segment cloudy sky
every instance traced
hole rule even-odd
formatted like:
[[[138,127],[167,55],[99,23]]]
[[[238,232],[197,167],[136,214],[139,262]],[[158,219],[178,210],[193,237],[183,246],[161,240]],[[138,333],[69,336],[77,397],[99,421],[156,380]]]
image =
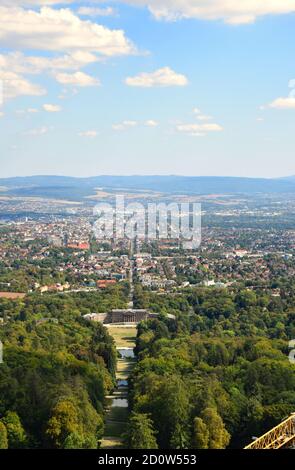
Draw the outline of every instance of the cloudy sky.
[[[0,160],[2,177],[35,174],[59,174],[79,176],[106,174],[150,174],[280,176],[295,174],[294,153],[295,118],[295,0],[126,0],[116,1],[0,0]]]

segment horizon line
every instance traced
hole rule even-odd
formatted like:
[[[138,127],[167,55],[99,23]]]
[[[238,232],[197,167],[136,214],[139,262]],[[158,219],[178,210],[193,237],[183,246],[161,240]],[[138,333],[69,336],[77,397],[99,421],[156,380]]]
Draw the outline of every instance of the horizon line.
[[[40,177],[45,178],[60,178],[85,179],[104,177],[127,178],[132,178],[136,177],[141,178],[164,178],[215,178],[244,179],[252,179],[275,180],[284,180],[290,178],[295,178],[295,174],[284,176],[273,177],[261,176],[243,176],[237,175],[233,176],[227,175],[194,175],[172,174],[128,174],[124,175],[116,174],[100,174],[88,176],[81,176],[62,174],[30,174],[26,175],[22,175],[8,176],[0,177],[0,180],[12,179],[29,178],[36,178]]]

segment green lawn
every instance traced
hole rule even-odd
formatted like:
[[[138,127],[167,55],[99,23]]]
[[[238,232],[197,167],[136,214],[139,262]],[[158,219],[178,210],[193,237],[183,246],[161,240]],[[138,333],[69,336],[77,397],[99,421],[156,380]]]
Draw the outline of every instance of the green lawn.
[[[131,347],[131,348],[135,347],[135,342],[137,334],[137,331],[136,327],[126,328],[128,327],[114,327],[110,326],[109,325],[108,330],[110,334],[114,339],[117,347]]]
[[[110,449],[123,448],[123,443],[122,439],[113,437],[115,438],[109,437],[111,438],[106,437],[102,439],[101,445],[101,449]]]

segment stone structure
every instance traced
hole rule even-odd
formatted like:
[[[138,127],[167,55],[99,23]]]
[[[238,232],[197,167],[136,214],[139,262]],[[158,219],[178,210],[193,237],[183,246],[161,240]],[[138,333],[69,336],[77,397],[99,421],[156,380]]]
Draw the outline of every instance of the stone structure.
[[[84,318],[88,319],[92,321],[100,322],[104,324],[137,324],[143,321],[148,319],[150,315],[148,311],[144,309],[117,309],[111,311],[107,313],[95,313],[84,315]]]
[[[93,313],[84,315],[84,319],[85,318],[91,321],[99,322],[105,324],[137,324],[148,319],[158,318],[158,313],[151,313],[147,310],[143,309],[114,309],[109,312],[105,313]],[[175,316],[167,313],[167,318],[175,320]]]

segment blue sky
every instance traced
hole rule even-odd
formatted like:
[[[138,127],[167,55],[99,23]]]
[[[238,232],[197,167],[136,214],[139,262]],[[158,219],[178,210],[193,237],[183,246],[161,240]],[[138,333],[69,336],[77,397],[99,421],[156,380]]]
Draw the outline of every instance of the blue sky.
[[[206,4],[203,0],[126,0],[122,2],[105,2],[95,1],[75,3],[70,0],[61,5],[55,0],[42,1],[0,0],[0,76],[3,86],[3,101],[0,111],[0,144],[1,176],[40,174],[59,174],[79,176],[106,174],[171,174],[194,175],[280,176],[294,174],[295,86],[294,36],[295,32],[295,1],[285,0],[266,2],[212,0]],[[233,3],[239,3],[239,10],[227,7]],[[268,10],[265,2],[273,6]]]

